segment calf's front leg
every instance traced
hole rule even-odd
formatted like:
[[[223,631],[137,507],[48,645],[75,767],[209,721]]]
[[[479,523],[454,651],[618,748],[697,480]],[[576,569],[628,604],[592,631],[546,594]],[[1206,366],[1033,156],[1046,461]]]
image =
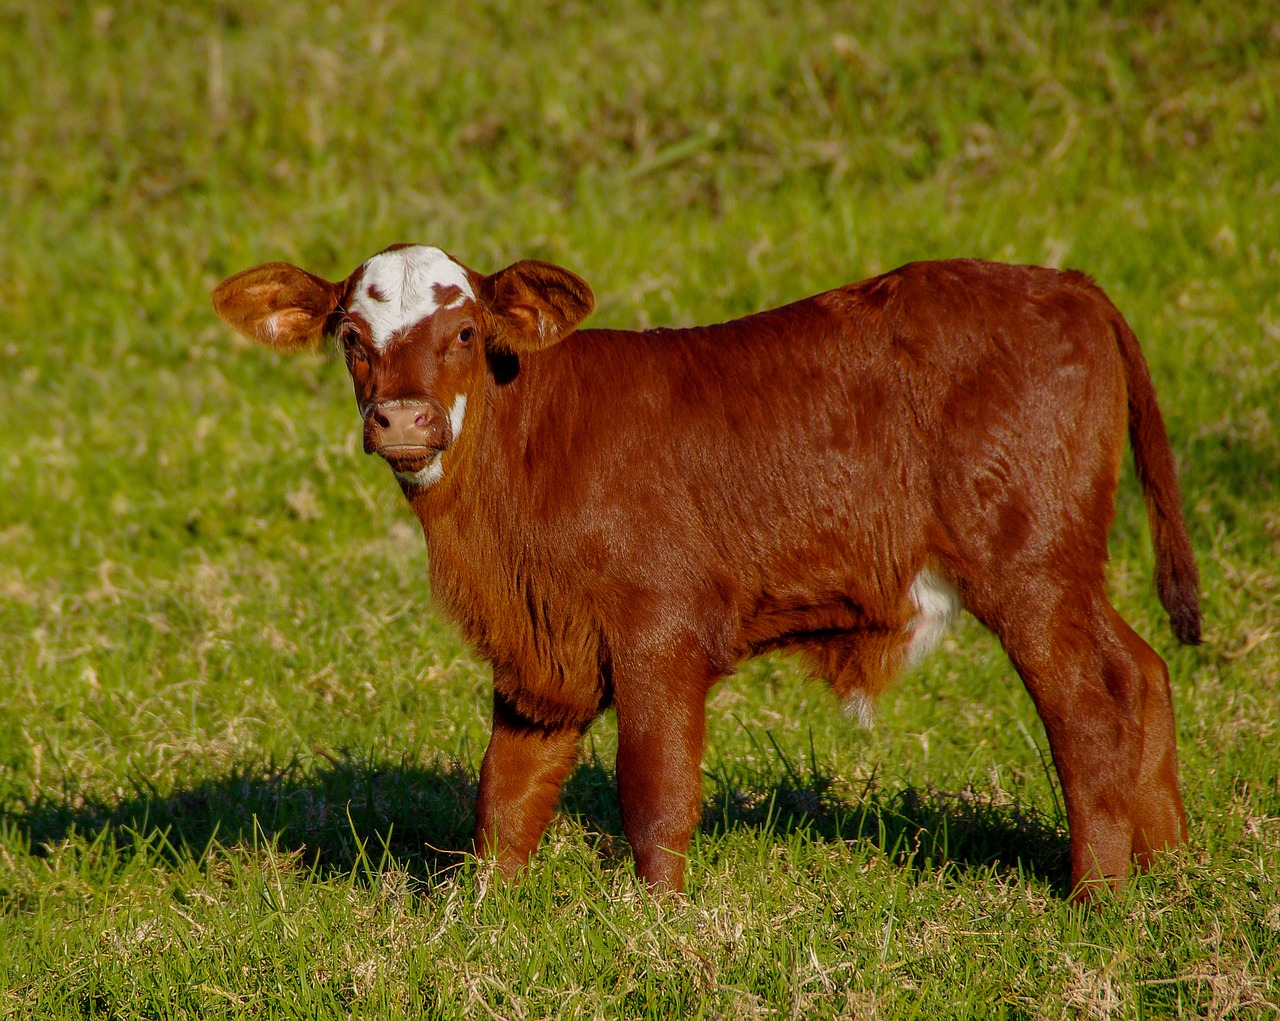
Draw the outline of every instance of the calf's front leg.
[[[702,816],[701,762],[704,742],[706,688],[700,676],[685,689],[667,685],[662,692],[647,690],[633,702],[617,692],[618,731],[617,778],[624,830],[634,856],[637,873],[654,892],[682,892],[685,857],[695,827]]]
[[[501,694],[495,693],[492,736],[481,768],[477,806],[476,854],[494,860],[505,877],[512,878],[528,863],[555,811],[563,784],[574,767],[578,742],[584,727],[575,724],[543,725],[523,717]]]

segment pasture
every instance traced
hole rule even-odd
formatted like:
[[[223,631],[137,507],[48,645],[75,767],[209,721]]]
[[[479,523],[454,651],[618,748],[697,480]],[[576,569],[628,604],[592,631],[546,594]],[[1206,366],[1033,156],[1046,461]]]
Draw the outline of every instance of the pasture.
[[[5,328],[0,339],[0,1016],[124,1018],[769,1018],[1254,1018],[1280,1011],[1280,19],[1263,4],[1171,0],[1167,4],[853,3],[394,3],[28,4],[0,2],[0,262]],[[681,325],[730,319],[919,259],[965,255],[1086,269],[1121,308],[1143,344],[1182,476],[1185,509],[1202,576],[1205,644],[1179,647],[1156,599],[1143,499],[1126,465],[1110,547],[1113,601],[1170,664],[1191,844],[1091,910],[1068,905],[1066,820],[1042,725],[1001,648],[971,617],[881,700],[876,727],[862,730],[790,659],[761,658],[715,689],[710,702],[703,821],[686,866],[687,898],[651,899],[634,879],[613,791],[614,722],[593,726],[553,827],[522,884],[508,887],[466,853],[491,703],[488,670],[432,610],[421,533],[384,464],[363,456],[346,372],[334,357],[281,358],[238,339],[209,309],[208,291],[231,271],[279,258],[335,280],[393,241],[435,243],[485,273],[525,256],[566,265],[595,288],[594,326]]]

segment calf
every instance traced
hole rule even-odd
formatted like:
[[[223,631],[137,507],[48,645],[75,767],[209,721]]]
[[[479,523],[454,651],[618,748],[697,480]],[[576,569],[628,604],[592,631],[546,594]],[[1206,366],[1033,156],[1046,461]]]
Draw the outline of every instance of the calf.
[[[1187,837],[1177,780],[1174,722],[1166,664],[1107,601],[1103,568],[1126,429],[1150,514],[1159,595],[1180,641],[1199,641],[1198,579],[1166,433],[1138,341],[1114,305],[1084,274],[973,261],[921,263],[719,326],[641,331],[575,330],[595,303],[587,283],[556,265],[524,260],[486,277],[433,247],[404,245],[382,251],[336,284],[278,262],[239,272],[213,291],[215,310],[247,338],[287,351],[337,337],[353,381],[366,450],[386,459],[426,533],[433,595],[494,671],[493,731],[480,774],[476,847],[512,876],[528,861],[550,819],[585,728],[611,704],[618,718],[617,778],[624,826],[639,873],[651,887],[681,890],[684,855],[700,815],[706,695],[745,659],[772,650],[799,652],[859,716],[901,669],[927,654],[962,607],[997,635],[1037,705],[1066,798],[1075,896],[1084,898]]]

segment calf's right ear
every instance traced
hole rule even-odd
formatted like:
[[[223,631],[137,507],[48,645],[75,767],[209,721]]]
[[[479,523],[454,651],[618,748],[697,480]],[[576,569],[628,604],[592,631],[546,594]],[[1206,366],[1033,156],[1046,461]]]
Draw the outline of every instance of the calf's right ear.
[[[218,315],[245,337],[278,350],[291,351],[318,347],[322,338],[326,320],[337,306],[341,293],[341,285],[329,282],[289,264],[276,262],[262,265],[238,273],[219,284],[211,296],[213,306]]]

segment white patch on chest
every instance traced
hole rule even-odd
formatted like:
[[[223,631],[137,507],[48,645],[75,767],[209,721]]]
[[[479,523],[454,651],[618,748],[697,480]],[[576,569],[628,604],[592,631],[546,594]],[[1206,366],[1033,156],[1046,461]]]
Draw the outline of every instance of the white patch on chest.
[[[963,606],[959,593],[951,583],[926,567],[916,576],[909,590],[909,597],[916,609],[916,614],[909,626],[910,634],[906,656],[907,665],[913,668],[933,651]]]
[[[452,308],[475,296],[465,270],[440,249],[428,246],[413,246],[378,254],[364,263],[363,272],[347,310],[361,316],[370,326],[372,343],[381,351],[400,333],[443,308]],[[444,294],[445,303],[440,302],[442,292],[457,288],[457,293]]]
[[[444,451],[436,454],[426,466],[416,472],[410,473],[394,472],[400,480],[414,488],[425,488],[440,480],[444,475],[442,463]],[[451,447],[458,442],[465,419],[467,395],[457,394],[449,412],[449,418],[451,429]]]

